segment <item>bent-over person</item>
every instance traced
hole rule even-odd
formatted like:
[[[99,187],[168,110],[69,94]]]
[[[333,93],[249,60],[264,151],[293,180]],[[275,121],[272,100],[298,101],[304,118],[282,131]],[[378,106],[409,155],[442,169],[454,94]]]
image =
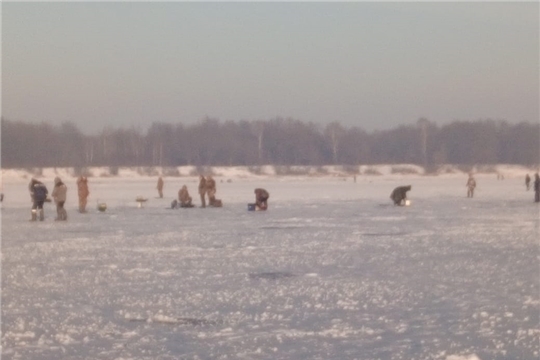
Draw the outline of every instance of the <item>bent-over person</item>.
[[[407,192],[411,190],[412,186],[410,185],[408,186],[400,186],[394,189],[391,194],[390,197],[393,201],[395,206],[396,205],[401,205],[399,206],[405,205],[405,201],[407,200]]]
[[[267,202],[269,197],[269,193],[264,189],[260,188],[256,188],[254,191],[256,199],[255,200],[255,209],[258,210],[267,210],[268,206]]]
[[[193,207],[192,202],[192,197],[190,196],[186,185],[183,185],[178,194],[179,202],[179,206],[182,208],[186,208]]]

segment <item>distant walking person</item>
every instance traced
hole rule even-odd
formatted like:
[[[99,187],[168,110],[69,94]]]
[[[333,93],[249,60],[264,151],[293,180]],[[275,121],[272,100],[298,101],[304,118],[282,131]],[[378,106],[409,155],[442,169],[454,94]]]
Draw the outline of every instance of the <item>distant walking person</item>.
[[[161,176],[158,178],[157,187],[158,193],[160,198],[163,198],[163,192],[164,182]]]
[[[534,186],[535,196],[535,202],[540,202],[540,178],[539,173],[536,173],[535,176]]]
[[[87,177],[80,176],[77,180],[78,195],[79,201],[79,212],[82,213],[86,213],[87,197],[88,199],[89,194],[88,181]]]
[[[44,203],[47,199],[48,191],[45,185],[40,181],[33,178],[32,177],[29,187],[30,194],[32,202],[32,209],[31,213],[32,213],[31,221],[36,221],[38,212],[39,212],[39,217],[40,221],[44,221],[44,212],[43,207]]]
[[[467,197],[469,198],[473,198],[474,194],[474,191],[476,186],[476,182],[472,174],[469,174],[469,176],[468,180],[466,184],[467,189]]]
[[[268,206],[267,202],[269,198],[269,194],[266,190],[261,188],[258,188],[254,190],[254,192],[256,197],[255,204],[255,209],[258,210],[267,210]]]
[[[58,176],[54,180],[55,184],[51,195],[55,202],[57,209],[57,217],[54,219],[58,221],[63,221],[67,220],[67,213],[64,206],[66,200],[67,192],[67,187]]]
[[[200,206],[203,208],[207,207],[206,206],[205,196],[206,192],[206,180],[204,176],[202,175],[200,175],[200,179],[199,183],[198,190],[201,200],[202,205]]]
[[[528,191],[530,189],[530,185],[531,179],[529,175],[530,174],[526,174],[525,181],[526,190]]]

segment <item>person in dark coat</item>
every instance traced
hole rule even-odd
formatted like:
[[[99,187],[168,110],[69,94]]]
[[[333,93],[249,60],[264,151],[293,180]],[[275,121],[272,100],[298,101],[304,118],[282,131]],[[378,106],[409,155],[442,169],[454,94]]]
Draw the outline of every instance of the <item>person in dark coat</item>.
[[[531,179],[529,175],[530,174],[526,174],[525,181],[526,190],[528,191],[530,189],[530,185]]]
[[[539,173],[536,173],[535,176],[534,186],[535,196],[535,202],[540,202],[540,178]]]
[[[47,198],[48,191],[45,185],[40,181],[33,178],[32,177],[29,187],[32,203],[32,214],[31,221],[36,221],[38,212],[39,212],[39,217],[40,221],[44,221],[44,214],[43,205]]]
[[[396,205],[405,205],[405,201],[407,200],[407,192],[411,190],[412,186],[410,185],[408,186],[400,186],[394,189],[391,194],[390,197],[393,201],[395,206]]]
[[[254,190],[254,191],[256,199],[255,200],[255,206],[256,210],[267,210],[268,206],[267,202],[269,197],[269,193],[264,189],[260,188],[258,188]]]

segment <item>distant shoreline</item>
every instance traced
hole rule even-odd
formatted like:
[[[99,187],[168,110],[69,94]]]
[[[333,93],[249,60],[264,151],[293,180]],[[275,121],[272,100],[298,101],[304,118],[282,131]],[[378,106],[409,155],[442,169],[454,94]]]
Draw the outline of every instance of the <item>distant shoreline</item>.
[[[233,179],[295,177],[322,178],[326,177],[341,178],[384,177],[437,176],[464,176],[470,172],[477,175],[498,176],[509,178],[524,177],[527,173],[532,175],[538,170],[533,167],[503,164],[467,167],[455,165],[443,165],[435,173],[426,173],[421,166],[409,164],[398,164],[390,165],[361,165],[357,166],[343,165],[309,166],[276,166],[272,165],[256,166],[233,166],[229,167],[217,166],[200,167],[192,166],[168,167],[94,167],[76,168],[72,167],[60,168],[47,167],[43,168],[2,169],[2,181],[21,181],[28,180],[33,177],[46,179],[58,176],[65,179],[76,178],[81,175],[91,178],[146,179],[156,178],[160,176],[171,179],[197,177],[201,174],[214,176],[220,180]]]

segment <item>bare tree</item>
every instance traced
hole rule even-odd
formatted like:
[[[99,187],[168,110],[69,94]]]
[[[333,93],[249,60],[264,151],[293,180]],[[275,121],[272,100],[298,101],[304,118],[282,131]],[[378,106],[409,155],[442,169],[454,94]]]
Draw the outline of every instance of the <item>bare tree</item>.
[[[332,122],[326,126],[325,131],[326,136],[329,140],[332,152],[333,163],[336,164],[338,163],[339,153],[339,147],[341,139],[347,131],[337,122]]]

